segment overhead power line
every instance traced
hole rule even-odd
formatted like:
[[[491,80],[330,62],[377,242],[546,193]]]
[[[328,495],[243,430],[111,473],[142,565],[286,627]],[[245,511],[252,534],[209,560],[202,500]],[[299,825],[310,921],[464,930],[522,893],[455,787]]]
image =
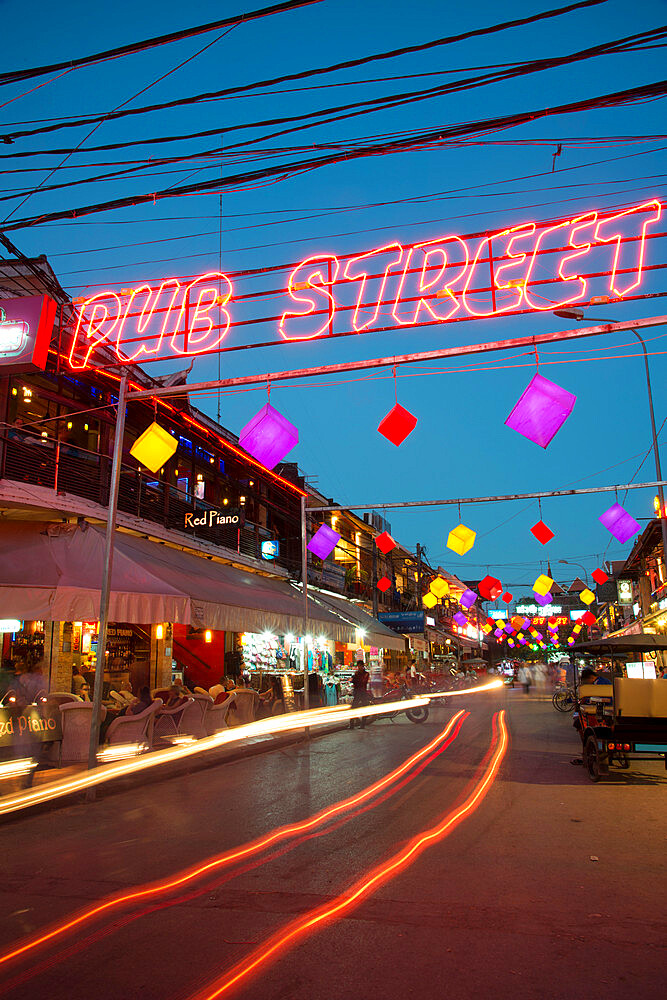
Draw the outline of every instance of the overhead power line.
[[[667,79],[654,83],[553,107],[520,112],[510,115],[469,123],[462,123],[410,136],[399,140],[393,138],[389,141],[342,149],[329,155],[269,166],[253,171],[186,185],[175,186],[150,193],[139,193],[102,202],[16,220],[2,228],[6,231],[31,227],[36,225],[144,204],[164,199],[218,191],[232,185],[236,187],[270,178],[281,179],[306,171],[310,171],[345,161],[436,146],[453,138],[509,129],[547,117],[557,116],[651,100],[664,96],[667,92]]]
[[[246,22],[322,2],[322,0],[284,0],[284,2],[252,11],[244,12],[223,19],[136,42],[83,57],[28,69],[8,71],[0,74],[0,86],[57,72],[64,70],[68,71],[129,55],[240,23]]]
[[[134,146],[187,141],[210,136],[296,123],[294,127],[226,147],[227,152],[271,138],[342,120],[473,89],[599,57],[641,50],[645,47],[656,47],[652,43],[659,41],[662,48],[667,37],[667,26],[660,26],[649,31],[612,40],[562,56],[542,58],[514,64],[507,68],[474,76],[465,77],[430,88],[385,95],[354,102],[296,114],[198,131],[149,137],[142,135],[136,139],[86,148],[86,153],[129,148]],[[18,139],[74,127],[110,121],[117,117],[114,111],[104,116],[63,122],[2,135],[0,140],[11,143]],[[139,170],[174,161],[174,158],[153,159],[144,166],[132,168]],[[199,157],[218,156],[222,150],[218,147],[198,153]],[[53,150],[32,150],[30,156],[53,154]]]

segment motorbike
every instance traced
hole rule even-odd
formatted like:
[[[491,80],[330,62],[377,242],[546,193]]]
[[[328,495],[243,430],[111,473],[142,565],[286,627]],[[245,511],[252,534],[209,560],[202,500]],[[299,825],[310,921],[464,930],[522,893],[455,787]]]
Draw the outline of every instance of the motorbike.
[[[371,696],[368,705],[377,705],[410,700],[414,697],[415,692],[411,692],[407,685],[402,685],[396,688],[392,688],[381,696],[376,698]],[[423,705],[403,710],[410,721],[416,724],[425,722],[429,716],[429,709],[427,705]],[[379,716],[369,716],[364,719],[367,725],[378,719],[389,718],[392,722],[401,712],[400,708],[395,711]]]

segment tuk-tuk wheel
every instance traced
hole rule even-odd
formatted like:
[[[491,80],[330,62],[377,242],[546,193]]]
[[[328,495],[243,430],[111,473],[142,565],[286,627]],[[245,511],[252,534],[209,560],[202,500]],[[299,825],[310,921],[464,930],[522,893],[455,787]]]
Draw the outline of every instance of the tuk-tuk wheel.
[[[593,735],[589,735],[584,743],[583,754],[584,764],[587,770],[590,780],[594,782],[599,782],[602,772],[602,767],[596,739]]]

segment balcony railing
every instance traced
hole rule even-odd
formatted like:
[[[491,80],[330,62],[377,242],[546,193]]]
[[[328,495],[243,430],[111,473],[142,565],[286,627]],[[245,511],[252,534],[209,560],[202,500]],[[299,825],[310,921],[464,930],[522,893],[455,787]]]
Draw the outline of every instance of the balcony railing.
[[[82,498],[104,507],[108,506],[111,462],[107,456],[16,428],[10,430],[0,437],[1,455],[0,478],[27,483]],[[185,513],[215,509],[213,505],[190,495],[135,467],[122,465],[119,486],[118,510],[172,530],[185,531]],[[260,560],[262,541],[276,538],[271,532],[261,526],[246,522],[242,527],[200,525],[187,529],[188,536],[195,540],[212,543]]]

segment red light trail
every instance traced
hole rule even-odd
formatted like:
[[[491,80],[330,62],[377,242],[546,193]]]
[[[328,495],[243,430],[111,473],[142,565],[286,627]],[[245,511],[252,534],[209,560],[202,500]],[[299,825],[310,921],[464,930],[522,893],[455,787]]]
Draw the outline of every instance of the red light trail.
[[[437,825],[417,835],[399,852],[371,872],[330,903],[318,908],[290,923],[230,970],[223,977],[196,994],[191,1000],[215,1000],[227,993],[262,966],[276,958],[308,933],[326,922],[337,918],[356,907],[367,897],[409,865],[427,848],[447,836],[468,816],[477,809],[495,779],[507,749],[509,740],[504,711],[494,714],[493,725],[496,744],[484,773],[463,803],[456,809],[447,813]],[[498,724],[498,735],[496,731],[496,720]]]
[[[262,837],[206,861],[166,879],[137,888],[130,892],[115,895],[28,939],[0,956],[0,967],[62,937],[92,920],[119,908],[168,893],[200,878],[255,855],[280,842],[306,833],[358,807],[389,787],[439,748],[443,750],[457,738],[464,720],[470,714],[462,710],[455,714],[444,729],[435,738],[405,761],[402,765],[356,794],[327,807],[304,821],[278,828]],[[412,777],[421,772],[419,768]]]

